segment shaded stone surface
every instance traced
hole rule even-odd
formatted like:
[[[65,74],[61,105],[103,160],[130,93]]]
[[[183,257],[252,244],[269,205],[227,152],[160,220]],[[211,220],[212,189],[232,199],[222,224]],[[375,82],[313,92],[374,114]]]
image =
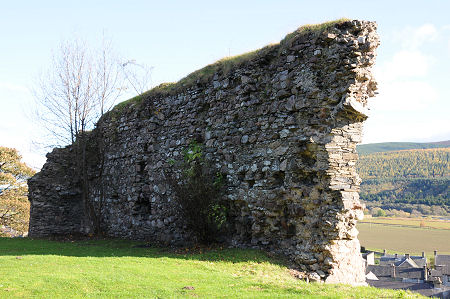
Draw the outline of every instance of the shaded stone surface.
[[[206,79],[196,81],[174,92],[166,94],[148,94],[143,100],[112,111],[100,119],[95,130],[89,134],[87,162],[89,182],[85,199],[73,160],[73,146],[55,150],[47,156],[47,161],[42,170],[29,181],[31,207],[30,236],[39,237],[57,234],[90,234],[97,223],[108,236],[145,240],[180,245],[192,242],[192,235],[178,216],[171,189],[164,176],[164,170],[171,167],[170,159],[178,159],[191,140],[200,140],[204,146],[204,153],[217,169],[226,174],[227,198],[231,204],[232,230],[227,242],[232,246],[261,248],[288,256],[296,267],[324,281],[361,284],[365,282],[364,266],[357,237],[356,221],[363,218],[363,208],[358,195],[360,180],[354,169],[357,158],[356,145],[361,141],[362,123],[367,117],[367,99],[375,94],[376,84],[370,71],[375,59],[375,50],[379,43],[375,23],[364,21],[345,21],[323,31],[294,33],[286,42],[273,46],[227,70],[220,67]]]

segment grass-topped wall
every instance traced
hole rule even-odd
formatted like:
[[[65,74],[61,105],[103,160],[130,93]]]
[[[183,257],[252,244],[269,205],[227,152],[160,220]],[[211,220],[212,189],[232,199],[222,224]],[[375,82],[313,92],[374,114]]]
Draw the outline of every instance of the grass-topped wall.
[[[206,204],[211,208],[199,211],[198,217],[218,217],[220,224],[215,241],[238,247],[260,248],[287,256],[294,267],[312,279],[330,282],[363,283],[365,279],[355,224],[364,215],[358,194],[360,180],[355,171],[356,144],[361,141],[362,120],[366,119],[367,99],[375,94],[376,84],[370,72],[378,42],[375,22],[339,20],[334,22],[300,28],[277,44],[243,55],[224,59],[191,74],[177,83],[160,86],[117,106],[99,121],[96,129],[87,136],[88,151],[83,165],[87,166],[81,173],[74,162],[72,148],[56,149],[49,156],[44,169],[29,182],[31,209],[30,236],[46,236],[57,234],[100,234],[108,236],[145,240],[175,246],[195,245],[201,239],[180,208],[180,198],[201,199],[195,184],[211,191],[220,177],[221,191]],[[201,162],[198,172],[208,174],[202,183],[189,169]]]

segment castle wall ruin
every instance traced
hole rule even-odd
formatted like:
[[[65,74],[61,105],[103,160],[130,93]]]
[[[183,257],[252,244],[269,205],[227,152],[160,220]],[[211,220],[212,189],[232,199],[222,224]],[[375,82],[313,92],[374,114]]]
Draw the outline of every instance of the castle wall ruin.
[[[56,149],[47,156],[47,162],[39,173],[29,180],[29,195],[31,210],[29,236],[34,237],[61,235],[90,234],[93,229],[92,215],[85,207],[85,200],[101,210],[100,225],[107,236],[151,241],[179,245],[189,242],[192,236],[177,213],[173,192],[164,177],[164,170],[171,167],[170,159],[177,159],[192,140],[201,140],[206,158],[226,175],[226,197],[233,206],[233,233],[228,242],[232,246],[260,248],[285,255],[299,268],[325,281],[355,284],[364,283],[365,279],[356,222],[363,217],[363,208],[358,195],[360,180],[354,168],[357,159],[356,146],[361,141],[362,125],[367,116],[367,100],[374,95],[376,84],[370,71],[375,59],[375,50],[379,43],[375,23],[366,21],[339,21],[310,29],[303,28],[289,35],[279,44],[266,47],[241,59],[219,62],[195,73],[168,91],[157,89],[144,94],[142,101],[131,101],[116,108],[102,117],[93,132],[88,135],[87,164],[88,185],[84,191],[73,158],[74,146]]]

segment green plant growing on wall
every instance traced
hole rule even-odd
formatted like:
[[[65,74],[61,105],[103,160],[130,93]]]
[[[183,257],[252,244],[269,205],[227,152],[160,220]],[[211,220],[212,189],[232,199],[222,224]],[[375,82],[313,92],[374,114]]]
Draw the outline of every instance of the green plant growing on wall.
[[[191,144],[183,150],[183,159],[176,161],[172,159],[168,163],[173,166],[174,171],[168,175],[172,187],[175,193],[175,199],[180,208],[179,212],[185,221],[188,227],[195,235],[200,243],[210,244],[218,241],[218,237],[226,232],[229,208],[223,198],[224,192],[224,179],[222,174],[214,169],[204,157],[201,144],[192,141]]]

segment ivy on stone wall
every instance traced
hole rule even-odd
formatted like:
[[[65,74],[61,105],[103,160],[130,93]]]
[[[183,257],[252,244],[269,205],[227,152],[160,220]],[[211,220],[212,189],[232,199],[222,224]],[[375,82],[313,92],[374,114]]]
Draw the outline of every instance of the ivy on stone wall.
[[[202,145],[196,142],[191,142],[189,146],[184,149],[182,159],[176,161],[171,159],[168,163],[173,165],[173,171],[167,175],[171,186],[175,193],[175,199],[179,206],[179,213],[186,222],[189,230],[197,237],[200,242],[207,244],[217,242],[226,231],[228,214],[228,208],[224,199],[224,179],[222,174],[213,167],[204,157],[202,150]]]

